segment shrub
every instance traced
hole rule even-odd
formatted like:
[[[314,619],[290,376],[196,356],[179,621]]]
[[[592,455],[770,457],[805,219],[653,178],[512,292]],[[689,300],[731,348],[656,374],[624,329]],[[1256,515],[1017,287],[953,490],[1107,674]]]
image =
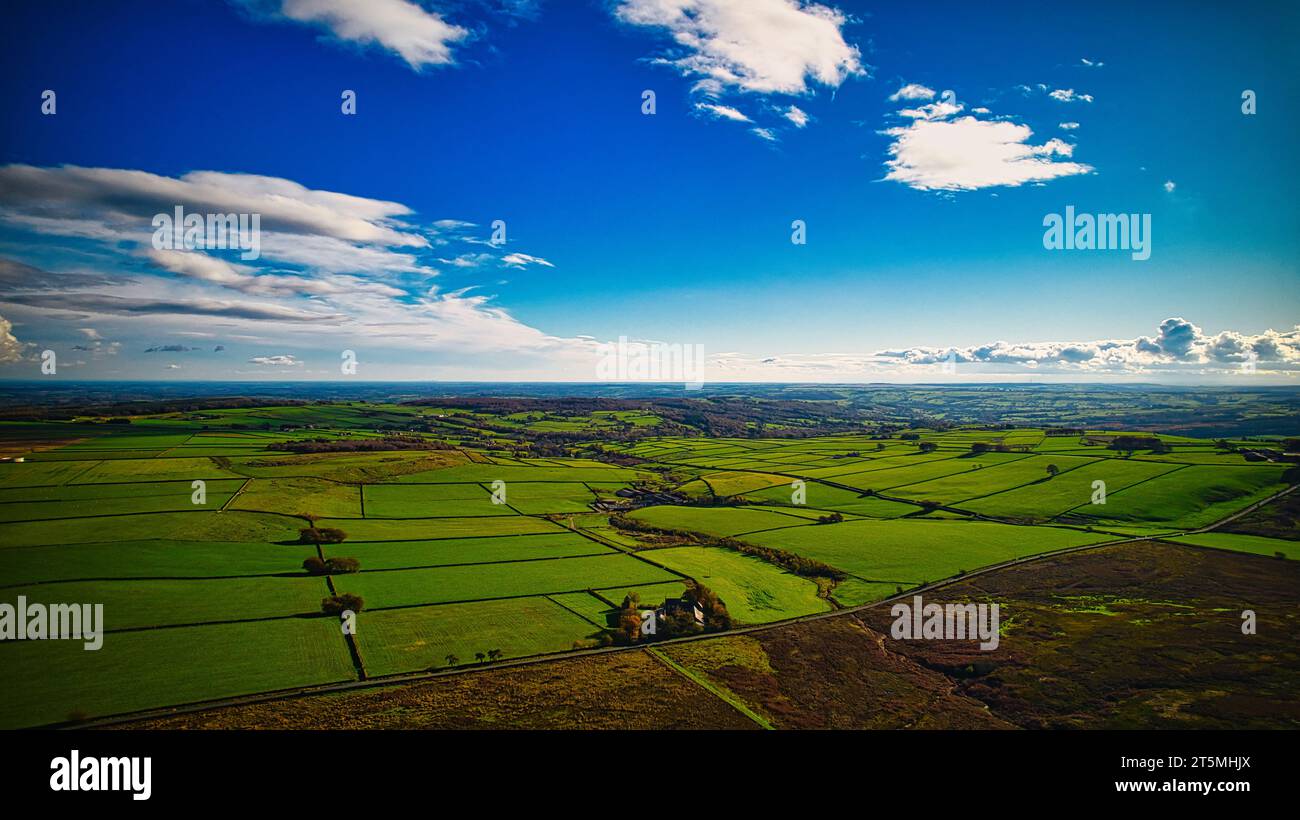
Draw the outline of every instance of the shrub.
[[[300,529],[299,543],[328,544],[342,543],[347,537],[347,533],[340,529],[324,527],[320,528],[314,526]]]
[[[360,570],[360,563],[358,559],[350,557],[333,557],[326,559],[325,564],[328,571],[333,574],[346,574],[355,573]]]
[[[302,568],[312,575],[339,574],[348,574],[358,572],[360,568],[360,563],[357,559],[349,557],[332,557],[324,560],[314,556],[303,560]]]
[[[363,608],[363,599],[358,595],[347,593],[324,597],[321,604],[322,611],[328,615],[338,615],[345,611],[360,612]]]

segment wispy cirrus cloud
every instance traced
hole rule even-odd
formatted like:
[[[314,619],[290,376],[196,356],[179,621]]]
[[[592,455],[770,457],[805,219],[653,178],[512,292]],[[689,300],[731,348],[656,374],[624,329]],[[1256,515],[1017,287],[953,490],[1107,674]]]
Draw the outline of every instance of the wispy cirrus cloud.
[[[720,104],[700,102],[695,105],[696,110],[715,119],[725,119],[737,122],[749,123],[753,120],[735,107]]]
[[[521,253],[511,253],[502,257],[501,261],[506,266],[518,268],[523,268],[529,265],[535,265],[547,267],[556,267],[553,263],[545,259],[527,254]]]

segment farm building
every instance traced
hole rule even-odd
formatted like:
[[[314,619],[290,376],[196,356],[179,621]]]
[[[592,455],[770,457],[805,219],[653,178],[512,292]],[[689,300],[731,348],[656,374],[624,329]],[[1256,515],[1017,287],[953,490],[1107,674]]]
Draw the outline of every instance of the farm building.
[[[704,614],[702,608],[694,601],[684,596],[680,598],[667,598],[655,611],[656,618],[667,616],[677,616],[681,614],[689,614],[697,624],[704,624]]]

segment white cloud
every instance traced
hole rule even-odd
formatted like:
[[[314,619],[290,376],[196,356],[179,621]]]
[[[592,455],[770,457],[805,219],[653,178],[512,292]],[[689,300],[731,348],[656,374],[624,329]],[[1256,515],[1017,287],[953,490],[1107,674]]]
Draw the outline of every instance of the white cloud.
[[[702,77],[744,92],[802,94],[809,92],[811,83],[838,88],[848,77],[864,73],[858,49],[844,40],[842,30],[848,19],[839,11],[817,3],[800,0],[621,0],[615,8],[615,16],[624,23],[666,30],[677,46],[673,52],[657,61],[675,67],[683,75]]]
[[[426,66],[454,64],[453,45],[467,39],[469,30],[448,22],[439,14],[408,0],[277,0],[238,0],[257,16],[290,20],[326,29],[338,39],[361,45],[377,45],[400,56],[410,67],[418,71]]]
[[[808,124],[810,117],[802,110],[796,106],[790,104],[783,114],[784,117],[791,122],[798,128],[803,128]]]
[[[12,333],[12,322],[0,315],[0,363],[13,363],[21,360],[24,346]]]
[[[774,142],[778,140],[776,133],[771,129],[762,127],[755,127],[750,129],[752,133],[764,140],[771,142]]]
[[[1155,337],[1140,336],[1135,339],[1076,342],[1043,342],[1013,343],[1000,341],[969,347],[920,347],[876,352],[876,356],[909,365],[935,365],[951,356],[959,363],[1008,366],[1049,367],[1065,371],[1097,371],[1117,373],[1145,372],[1152,369],[1165,369],[1219,367],[1231,373],[1238,364],[1253,358],[1263,369],[1300,370],[1300,326],[1284,333],[1271,330],[1255,335],[1226,331],[1210,337],[1197,326],[1182,318],[1174,317],[1162,322]]]
[[[255,364],[260,366],[283,367],[293,367],[303,365],[303,362],[291,354],[278,354],[280,355],[260,356],[249,358],[249,363]]]
[[[964,110],[964,106],[959,103],[940,100],[912,109],[904,109],[897,112],[900,116],[913,119],[926,120],[937,120],[946,119]]]
[[[1080,65],[1087,67],[1091,67],[1098,68],[1102,67],[1106,64],[1101,61],[1094,61],[1087,58],[1081,58]]]
[[[1058,127],[1063,130],[1074,130],[1078,129],[1080,124],[1077,122],[1061,122]]]
[[[129,170],[0,166],[0,221],[18,229],[56,237],[49,249],[60,250],[59,240],[73,235],[100,242],[98,271],[49,272],[15,260],[0,259],[0,307],[10,319],[42,326],[68,323],[68,334],[91,322],[129,320],[132,327],[148,327],[150,336],[203,333],[229,340],[350,347],[359,335],[394,350],[410,350],[507,351],[557,360],[591,345],[576,340],[552,337],[519,322],[485,297],[470,296],[463,290],[443,294],[433,287],[435,247],[446,263],[463,269],[532,266],[555,267],[548,259],[519,251],[509,253],[470,233],[475,224],[450,218],[418,225],[406,205],[305,188],[292,180],[202,171],[175,178]],[[259,260],[240,260],[233,251],[157,250],[151,244],[153,214],[171,213],[178,202],[189,213],[262,211],[262,254]],[[452,243],[462,243],[475,249],[456,255]],[[40,236],[23,240],[27,247],[42,247]],[[115,352],[116,341],[95,351]]]
[[[1072,89],[1056,89],[1049,93],[1050,97],[1058,101],[1067,103],[1076,102],[1083,102],[1090,103],[1094,101],[1094,96],[1087,94],[1081,94],[1077,93]]]
[[[429,241],[399,220],[411,213],[407,207],[396,203],[307,188],[291,180],[257,175],[196,171],[174,178],[141,171],[71,166],[44,168],[25,165],[0,166],[0,218],[41,232],[83,236],[90,230],[96,238],[112,241],[151,238],[153,215],[171,212],[180,204],[188,213],[259,214],[262,231],[332,237],[342,241],[404,247],[426,247]],[[23,214],[11,213],[20,206]]]
[[[1026,142],[1034,134],[1028,126],[1002,121],[986,121],[967,116],[950,120],[915,119],[909,126],[889,129],[883,132],[896,140],[887,150],[891,158],[885,164],[888,170],[884,178],[921,190],[961,191],[1000,186],[1014,186],[1092,172],[1090,165],[1056,159],[1071,156],[1074,147],[1055,138],[1037,146]]]
[[[923,85],[914,83],[908,83],[901,87],[888,98],[890,102],[896,102],[902,100],[929,100],[935,97],[937,92]]]
[[[748,123],[753,121],[750,118],[736,108],[724,105],[709,103],[697,103],[695,107],[697,110],[705,112],[716,119],[726,119],[734,121]]]
[[[1176,189],[1176,184],[1173,180],[1169,180],[1164,183],[1162,187],[1166,192],[1171,193]]]
[[[512,253],[501,258],[504,265],[511,267],[522,268],[528,265],[538,265],[555,268],[554,264],[542,258],[520,253]]]

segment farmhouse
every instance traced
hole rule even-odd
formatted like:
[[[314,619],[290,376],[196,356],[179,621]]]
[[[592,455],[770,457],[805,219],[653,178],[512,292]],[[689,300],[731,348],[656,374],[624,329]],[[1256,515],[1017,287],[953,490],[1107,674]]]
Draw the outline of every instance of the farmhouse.
[[[676,617],[683,614],[691,616],[697,624],[703,625],[704,621],[704,613],[699,604],[687,597],[677,598],[668,598],[654,611],[657,619],[666,616]]]

